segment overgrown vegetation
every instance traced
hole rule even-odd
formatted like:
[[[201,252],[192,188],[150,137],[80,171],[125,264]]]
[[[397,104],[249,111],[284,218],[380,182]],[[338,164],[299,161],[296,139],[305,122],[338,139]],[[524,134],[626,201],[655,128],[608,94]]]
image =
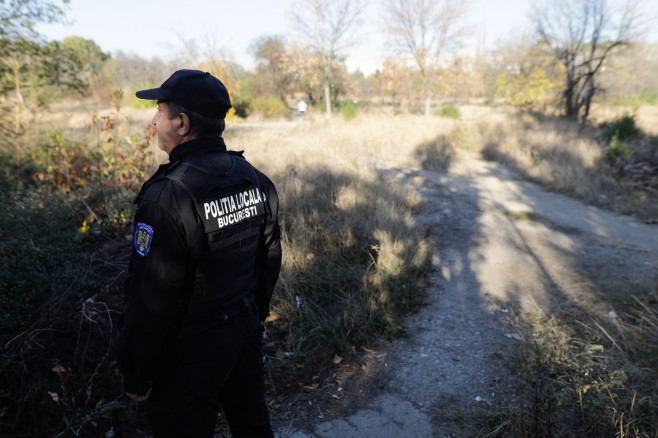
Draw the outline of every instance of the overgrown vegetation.
[[[457,119],[460,117],[459,109],[453,105],[447,105],[442,107],[439,113],[442,117],[446,117],[450,118]]]
[[[423,230],[414,229],[411,216],[414,201],[405,193],[381,184],[376,170],[358,166],[355,161],[359,154],[350,143],[340,143],[330,125],[298,128],[293,136],[283,139],[253,132],[227,133],[227,141],[258,153],[252,160],[257,166],[267,170],[277,184],[282,204],[281,218],[284,231],[284,261],[280,280],[274,301],[275,325],[289,333],[286,344],[278,347],[283,351],[293,352],[298,365],[329,360],[335,355],[350,356],[352,349],[376,344],[379,338],[387,338],[398,332],[401,316],[417,306],[423,295],[428,253],[423,241]],[[272,161],[276,153],[280,158]]]
[[[106,425],[110,418],[106,413],[124,403],[120,401],[121,383],[116,364],[111,361],[122,273],[128,253],[115,255],[112,250],[128,231],[134,212],[132,201],[143,178],[147,159],[150,130],[144,138],[120,136],[119,94],[115,96],[115,111],[91,117],[88,134],[80,138],[68,131],[33,133],[34,144],[26,144],[24,184],[17,186],[11,164],[4,160],[0,192],[0,199],[5,207],[0,215],[2,244],[0,254],[1,275],[0,322],[0,367],[3,377],[0,399],[0,429],[4,433],[31,433],[40,436],[71,435],[96,436],[98,421]]]
[[[604,124],[599,129],[592,127],[580,127],[571,121],[534,113],[503,114],[491,115],[486,121],[459,128],[460,146],[482,153],[485,158],[498,161],[514,169],[526,178],[557,191],[579,198],[589,203],[627,214],[634,214],[649,220],[654,219],[658,214],[658,194],[656,187],[658,176],[658,160],[656,138],[641,132],[633,116],[625,115]]]
[[[637,95],[628,98],[616,98],[611,100],[611,104],[614,105],[628,107],[637,107],[641,105],[654,105],[658,104],[658,94],[655,92],[646,91],[638,93]]]
[[[655,436],[658,425],[656,382],[658,378],[658,314],[655,309],[658,302],[657,288],[633,300],[626,311],[618,315],[612,311],[607,315],[580,311],[575,313],[571,309],[549,315],[541,311],[517,317],[513,322],[522,339],[519,357],[512,362],[512,371],[517,379],[514,385],[518,402],[509,407],[510,413],[496,430],[497,436],[531,437],[590,436],[645,437]]]
[[[70,131],[44,132],[27,148],[23,191],[16,190],[11,164],[5,163],[1,198],[7,207],[1,215],[3,244],[0,258],[3,268],[2,293],[2,345],[0,363],[3,372],[0,429],[10,434],[97,436],[104,432],[133,433],[138,426],[131,406],[121,396],[121,377],[114,359],[112,346],[122,302],[122,278],[129,257],[134,193],[149,172],[149,130],[144,138],[122,134],[118,94],[114,111],[90,117],[89,132],[82,137]],[[350,357],[354,346],[372,346],[398,333],[402,316],[422,300],[428,255],[422,230],[414,229],[411,218],[412,200],[405,194],[381,185],[377,172],[350,164],[348,158],[335,160],[329,166],[321,155],[311,159],[317,149],[342,153],[311,130],[297,134],[293,143],[246,133],[226,137],[230,146],[241,149],[278,184],[282,204],[281,219],[284,232],[284,264],[274,303],[275,320],[268,323],[276,352],[291,352],[289,365],[293,370],[312,370],[329,365],[335,356]]]
[[[459,57],[452,67],[432,67],[430,77],[404,62],[389,61],[375,75],[348,74],[342,57],[326,57],[271,35],[253,44],[258,67],[254,73],[211,55],[182,62],[213,73],[227,84],[237,117],[289,118],[293,102],[303,95],[311,111],[327,111],[333,102],[342,118],[295,127],[289,136],[243,130],[225,135],[231,148],[240,149],[276,182],[282,202],[281,220],[284,231],[284,264],[274,300],[267,349],[269,370],[282,366],[295,392],[327,364],[355,356],[355,352],[404,331],[402,316],[421,305],[429,255],[424,231],[414,225],[415,194],[382,182],[383,176],[366,163],[380,159],[428,169],[449,170],[462,149],[502,162],[532,181],[600,206],[654,220],[658,215],[658,138],[641,131],[636,114],[626,114],[595,127],[540,114],[497,107],[483,119],[459,120],[464,110],[456,104],[433,109],[442,117],[414,117],[405,110],[430,112],[432,87],[454,100],[498,97],[523,110],[546,109],[564,97],[565,113],[586,119],[600,78],[618,86],[606,86],[617,105],[656,105],[654,57],[645,49],[625,64],[646,68],[642,80],[633,72],[632,88],[621,67],[593,71],[567,86],[578,86],[585,94],[569,95],[562,87],[565,70],[550,60],[531,37],[512,50],[502,46],[495,56],[482,57],[466,75]],[[0,63],[2,140],[0,144],[0,358],[0,435],[63,436],[139,435],[134,406],[122,398],[121,377],[112,352],[122,301],[122,277],[127,267],[136,189],[154,168],[149,145],[152,132],[128,132],[121,128],[121,91],[155,87],[176,67],[121,54],[107,57],[93,41],[75,37],[48,43],[35,38],[33,24],[60,20],[63,11],[56,1],[28,0],[0,6]],[[641,295],[619,315],[543,313],[520,316],[515,321],[523,340],[516,368],[518,399],[495,432],[509,436],[558,436],[563,435],[645,437],[658,430],[656,387],[658,320],[656,291]],[[110,98],[115,110],[91,115],[76,131],[37,125],[48,103],[69,95]],[[367,104],[377,101],[381,112],[391,109],[395,117],[369,115]],[[128,104],[137,110],[153,105],[133,98]],[[319,59],[333,59],[321,69]]]

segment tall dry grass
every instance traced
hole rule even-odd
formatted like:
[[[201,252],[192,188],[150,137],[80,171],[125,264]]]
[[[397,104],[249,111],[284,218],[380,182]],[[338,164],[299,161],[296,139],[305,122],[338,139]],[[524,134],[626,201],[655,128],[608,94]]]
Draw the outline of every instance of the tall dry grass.
[[[513,324],[522,338],[518,356],[510,361],[514,376],[515,404],[508,407],[508,414],[498,419],[500,425],[493,428],[497,433],[486,436],[535,437],[583,436],[634,438],[658,436],[658,314],[656,307],[658,296],[655,290],[643,299],[634,297],[636,303],[623,313],[606,315],[565,309],[550,315],[540,310],[516,317]]]
[[[278,188],[281,203],[280,218],[283,231],[283,265],[273,304],[275,318],[289,329],[287,349],[302,357],[317,353],[321,356],[332,357],[336,354],[348,354],[352,347],[371,345],[379,338],[386,337],[398,329],[402,316],[422,298],[428,257],[424,231],[416,227],[412,214],[413,196],[402,187],[391,186],[374,167],[363,165],[362,156],[377,155],[380,132],[366,121],[347,126],[338,121],[311,124],[286,125],[279,129],[255,129],[238,126],[228,129],[225,138],[231,149],[245,149],[245,155],[251,162],[271,177]]]
[[[629,175],[624,175],[624,168],[610,164],[606,157],[610,145],[602,136],[601,129],[590,126],[581,126],[569,120],[537,114],[523,113],[507,110],[501,110],[483,119],[460,124],[452,134],[457,146],[481,153],[483,157],[503,163],[525,178],[538,183],[552,190],[572,196],[591,204],[626,214],[632,214],[649,219],[658,218],[658,190],[650,184],[640,184]],[[645,138],[637,148],[637,155],[650,161],[658,159],[656,148],[648,144],[653,140]]]

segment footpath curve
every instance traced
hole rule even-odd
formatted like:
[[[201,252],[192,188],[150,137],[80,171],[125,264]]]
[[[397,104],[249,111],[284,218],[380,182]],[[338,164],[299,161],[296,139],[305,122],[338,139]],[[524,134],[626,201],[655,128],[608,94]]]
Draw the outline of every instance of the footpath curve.
[[[517,179],[513,173],[501,165],[483,160],[473,155],[465,155],[446,172],[420,170],[380,161],[370,162],[390,184],[401,184],[417,197],[422,206],[417,226],[431,229],[433,270],[426,306],[406,321],[410,337],[396,342],[387,352],[376,355],[382,376],[375,380],[371,398],[352,409],[347,415],[328,420],[319,415],[316,425],[290,423],[277,437],[307,438],[420,437],[458,437],[478,434],[472,425],[486,416],[501,412],[511,403],[507,368],[516,340],[507,323],[510,314],[538,311],[550,312],[583,299],[593,301],[607,288],[622,293],[647,286],[655,275],[658,265],[658,228],[630,217],[616,215],[545,190],[534,184]],[[612,309],[600,309],[603,314]]]

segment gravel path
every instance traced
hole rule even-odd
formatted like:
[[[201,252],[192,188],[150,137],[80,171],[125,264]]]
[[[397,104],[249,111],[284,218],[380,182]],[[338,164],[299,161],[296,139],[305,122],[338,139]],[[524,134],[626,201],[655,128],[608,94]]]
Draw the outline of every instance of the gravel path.
[[[410,338],[396,342],[386,353],[376,355],[380,377],[373,381],[374,389],[368,399],[354,407],[349,415],[328,420],[320,417],[315,425],[292,424],[276,436],[300,438],[335,437],[456,437],[477,435],[476,421],[503,411],[508,404],[506,364],[512,356],[516,341],[506,321],[511,312],[551,311],[586,300],[595,304],[600,294],[647,286],[655,275],[658,264],[658,227],[597,209],[515,178],[506,168],[468,154],[452,166],[449,173],[419,170],[381,162],[374,163],[384,176],[417,192],[423,205],[418,226],[430,227],[434,247],[432,255],[433,271],[427,306],[407,320]]]

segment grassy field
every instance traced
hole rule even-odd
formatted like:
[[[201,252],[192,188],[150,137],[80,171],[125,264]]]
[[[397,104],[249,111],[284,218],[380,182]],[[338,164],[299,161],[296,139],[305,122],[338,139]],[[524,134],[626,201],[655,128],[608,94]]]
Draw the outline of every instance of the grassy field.
[[[640,108],[635,120],[646,133],[614,144],[624,153],[611,154],[611,140],[603,138],[604,129],[578,126],[558,118],[517,112],[505,107],[459,107],[462,118],[361,114],[350,120],[312,115],[304,122],[288,121],[258,125],[238,120],[229,121],[225,137],[230,149],[245,150],[245,156],[274,180],[280,193],[284,248],[283,268],[273,304],[268,353],[275,358],[292,353],[285,366],[304,375],[331,364],[334,357],[353,358],[360,347],[374,345],[403,331],[402,317],[422,303],[429,252],[426,231],[415,226],[413,212],[420,207],[413,190],[387,184],[370,160],[391,161],[416,168],[448,170],[467,152],[504,163],[526,178],[591,204],[653,220],[658,216],[655,176],[624,171],[633,163],[656,163],[655,108]],[[154,112],[124,108],[119,113],[89,104],[83,112],[73,103],[64,103],[33,119],[24,173],[25,191],[15,191],[10,155],[5,157],[3,179],[3,277],[0,284],[6,292],[1,321],[6,332],[1,353],[3,376],[0,413],[0,428],[19,434],[48,429],[51,435],[75,432],[82,436],[96,436],[103,427],[132,427],[133,407],[120,399],[120,378],[111,350],[122,299],[121,282],[130,249],[132,197],[142,181],[166,158],[152,139],[142,140]],[[547,317],[518,320],[519,330],[547,332],[540,350],[532,340],[525,347],[529,372],[568,363],[570,371],[582,372],[587,356],[547,354],[576,336],[567,323]],[[628,350],[643,356],[616,357],[634,363],[653,363],[655,351],[645,346],[646,338],[655,339],[658,325],[650,291],[641,291],[643,300],[630,307],[625,334]],[[643,436],[641,431],[658,424],[645,410],[656,394],[642,394],[642,404],[606,404],[619,412],[611,425],[628,428],[623,436]],[[635,417],[640,406],[645,422],[635,435],[621,413]],[[603,122],[608,110],[598,109],[593,115]],[[639,380],[656,375],[640,367]],[[41,272],[25,270],[23,266],[45,266]],[[610,362],[600,362],[603,375]],[[46,283],[64,287],[38,288]],[[31,218],[20,224],[14,217]]]

